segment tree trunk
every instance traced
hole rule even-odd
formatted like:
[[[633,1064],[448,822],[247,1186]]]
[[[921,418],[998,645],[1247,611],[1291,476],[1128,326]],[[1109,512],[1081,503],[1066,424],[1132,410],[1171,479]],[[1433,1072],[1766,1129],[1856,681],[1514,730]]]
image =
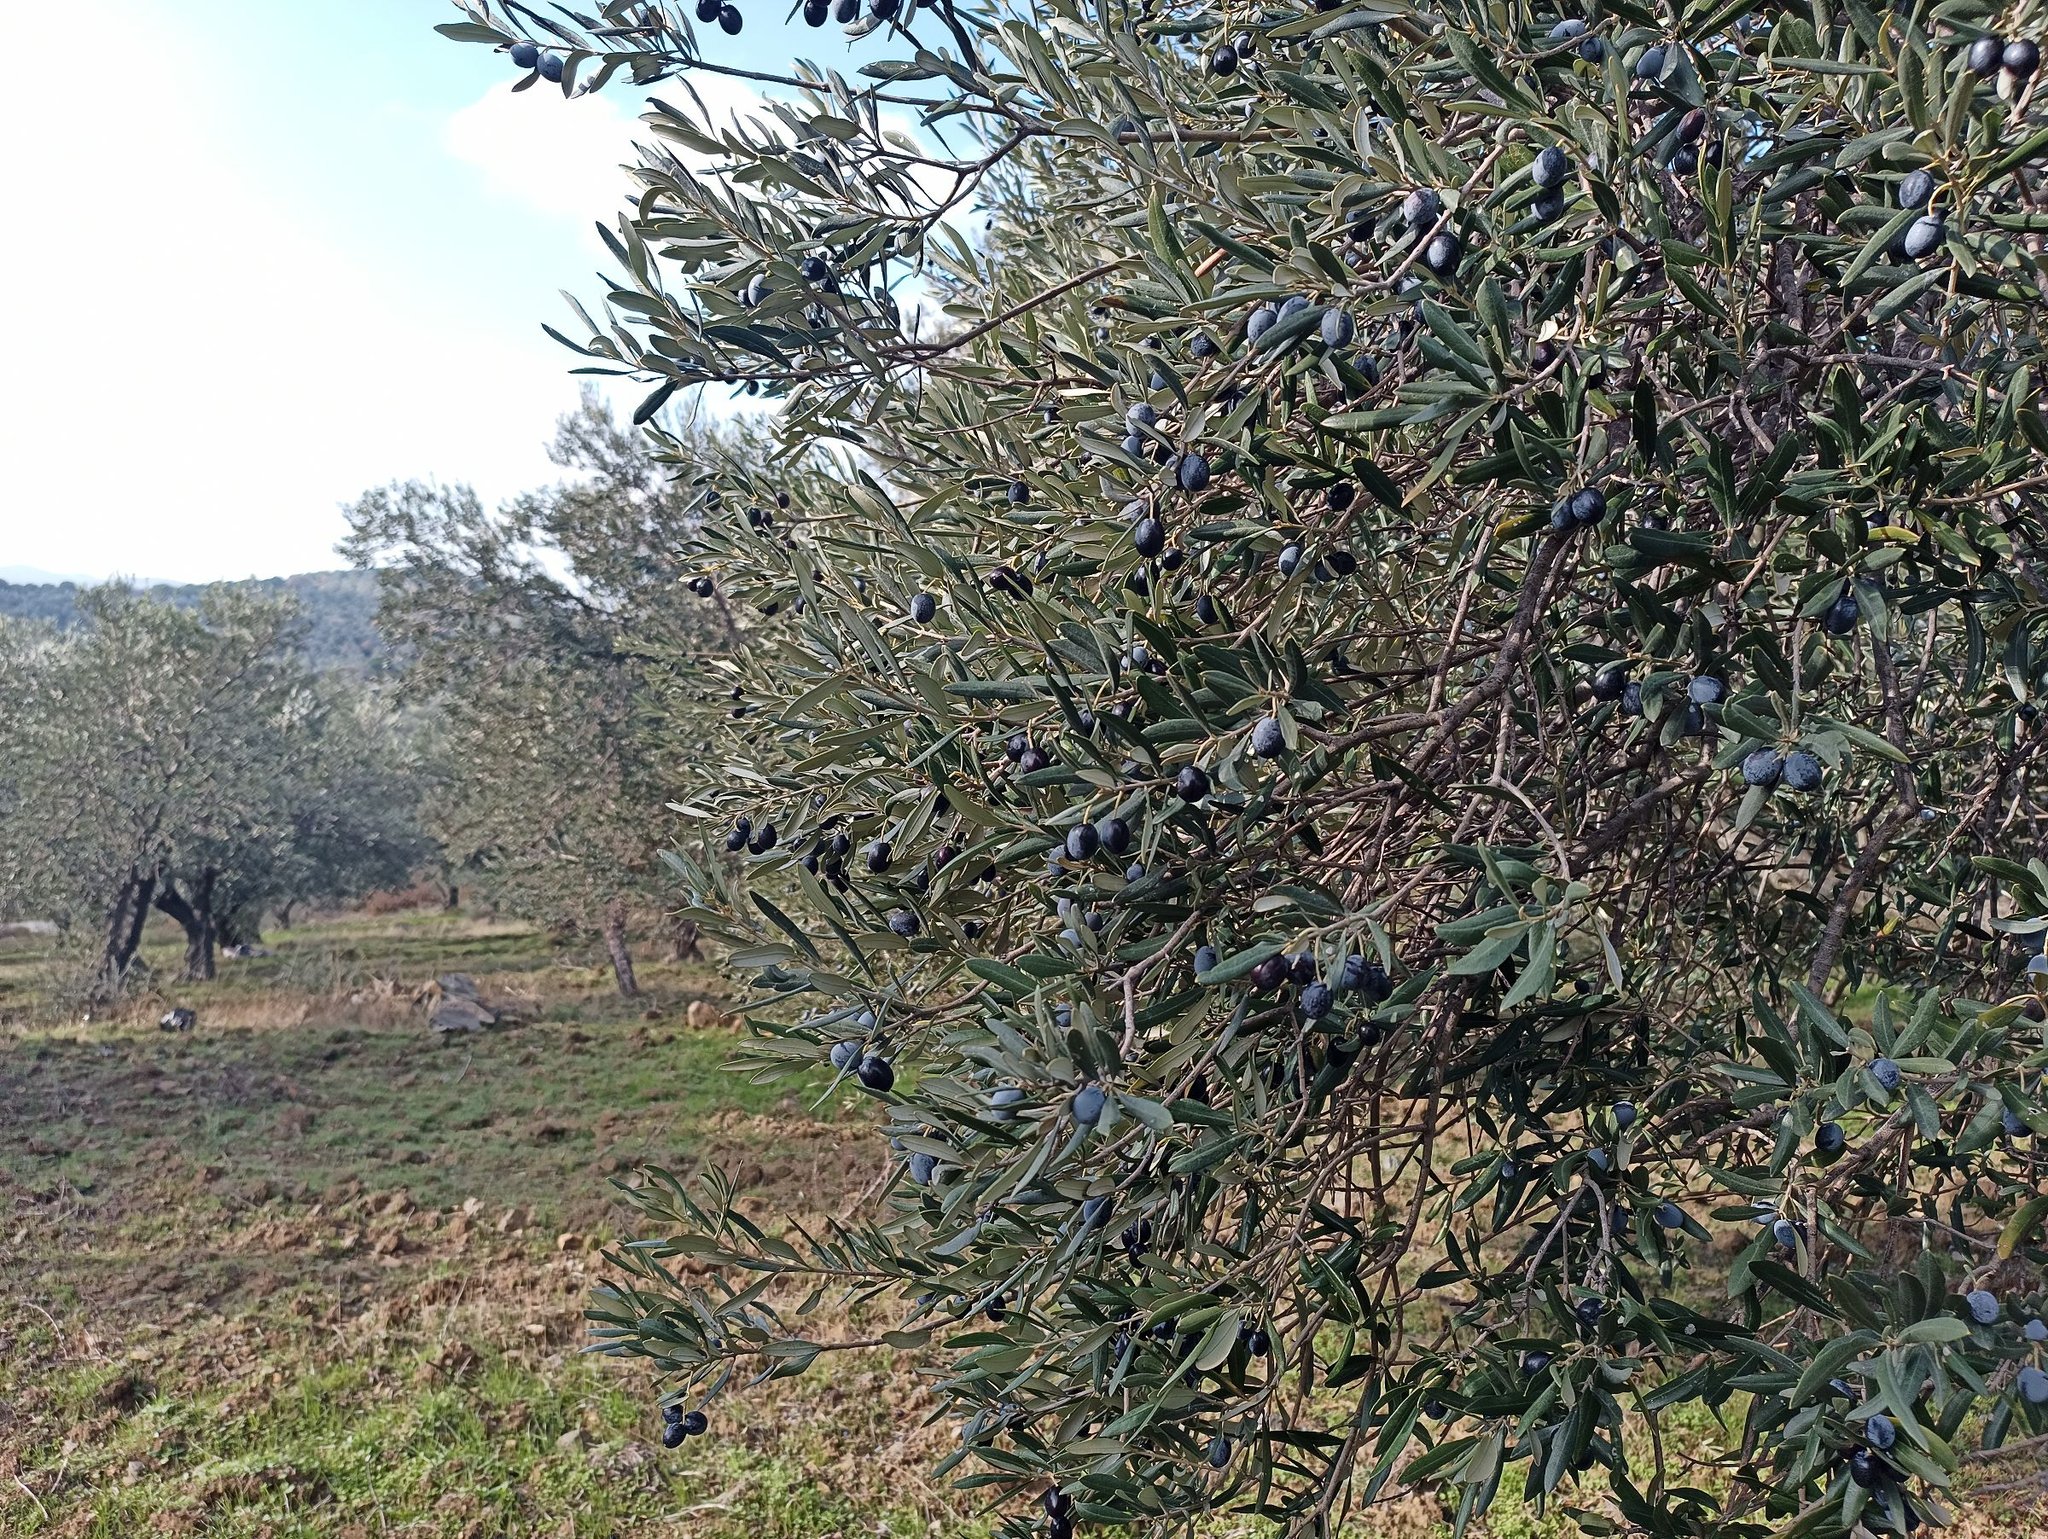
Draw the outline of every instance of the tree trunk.
[[[214,911],[214,896],[217,873],[208,869],[203,871],[193,899],[193,908],[198,916],[199,926],[197,935],[189,932],[185,974],[188,981],[211,981],[216,975],[216,949],[218,921]]]
[[[250,946],[260,943],[262,937],[260,927],[261,911],[238,907],[221,916],[217,924],[218,940],[224,946]]]
[[[152,900],[162,878],[160,872],[152,871],[137,878],[131,899],[127,930],[119,957],[120,968],[124,974],[132,965],[139,950]]]
[[[291,924],[291,917],[296,900],[287,897],[282,903],[277,914],[277,924],[279,929],[289,929]]]
[[[627,909],[623,898],[614,898],[607,905],[604,918],[604,940],[615,974],[619,991],[622,997],[631,998],[637,995],[638,990],[626,936]]]
[[[675,919],[670,922],[671,960],[677,962],[695,961],[701,958],[701,932],[698,924],[695,920]]]
[[[156,873],[131,870],[111,907],[107,932],[95,992],[99,997],[110,997],[117,993],[139,947],[143,927],[154,896],[158,878]]]
[[[460,890],[457,884],[451,883],[446,886],[444,906],[444,912],[453,912],[459,907],[460,899]]]
[[[185,932],[187,944],[184,977],[187,982],[211,981],[216,975],[215,947],[217,932],[212,901],[217,872],[208,869],[203,871],[192,900],[188,902],[172,883],[165,883],[155,899],[156,906],[178,923]]]

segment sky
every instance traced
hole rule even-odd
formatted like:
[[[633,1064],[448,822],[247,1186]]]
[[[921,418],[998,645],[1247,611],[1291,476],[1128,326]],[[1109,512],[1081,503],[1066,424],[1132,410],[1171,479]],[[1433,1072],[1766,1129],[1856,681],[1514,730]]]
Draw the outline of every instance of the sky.
[[[38,61],[0,90],[0,202],[9,234],[0,244],[0,304],[7,308],[0,372],[0,572],[23,568],[70,577],[205,581],[335,568],[344,505],[371,487],[413,478],[472,484],[490,502],[557,477],[544,452],[556,418],[576,403],[575,357],[541,334],[542,321],[576,332],[561,290],[596,299],[607,258],[592,226],[619,207],[640,101],[627,84],[570,102],[547,87],[511,94],[519,73],[492,49],[442,40],[432,26],[461,17],[449,0],[95,0],[91,7],[0,0],[13,54]],[[717,60],[785,73],[794,55],[845,67],[848,47],[836,26],[817,34],[784,20],[784,0],[738,0],[747,24],[737,40],[713,33]],[[720,111],[747,104],[745,87],[699,87]],[[618,398],[632,404],[645,392],[626,382]]]

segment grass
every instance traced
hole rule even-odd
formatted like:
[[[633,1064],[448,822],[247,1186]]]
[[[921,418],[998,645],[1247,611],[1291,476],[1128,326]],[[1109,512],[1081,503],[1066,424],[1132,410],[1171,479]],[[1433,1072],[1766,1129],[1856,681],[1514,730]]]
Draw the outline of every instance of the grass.
[[[727,1024],[687,1025],[687,1008],[716,990],[708,970],[647,960],[642,1000],[618,1000],[606,971],[526,928],[446,913],[329,920],[269,937],[272,956],[225,964],[218,982],[149,993],[113,1019],[66,1020],[40,1006],[50,958],[33,944],[0,949],[0,1530],[5,1536],[527,1536],[736,1539],[928,1534],[980,1539],[992,1525],[973,1501],[926,1473],[953,1444],[906,1353],[826,1354],[808,1375],[718,1403],[715,1436],[661,1451],[646,1369],[583,1355],[584,1304],[621,1217],[608,1181],[655,1162],[686,1176],[708,1160],[733,1171],[758,1218],[838,1212],[879,1173],[870,1110],[852,1096],[812,1109],[824,1082],[766,1087],[721,1070],[734,1038]],[[418,986],[459,969],[518,1015],[517,1023],[449,1040],[428,1033]],[[1447,1531],[1433,1502],[1409,1496],[1353,1520],[1360,1539],[1437,1539]],[[1479,1532],[1493,1539],[1553,1539],[1573,1531],[1554,1509],[1539,1516],[1505,1493]],[[176,969],[177,936],[152,931],[145,954],[162,978]],[[173,1002],[199,1012],[191,1035],[161,1034],[154,1019]],[[1665,1435],[1707,1446],[1716,1430],[1705,1411]],[[1203,1526],[1204,1539],[1269,1532],[1221,1514]],[[1980,1533],[2034,1531],[2008,1510]]]
[[[801,1535],[977,1527],[946,1493],[914,1484],[896,1501],[784,1395],[722,1411],[722,1435],[673,1454],[658,1449],[646,1374],[581,1355],[582,1308],[617,1220],[607,1180],[648,1160],[686,1171],[708,1158],[742,1171],[764,1207],[807,1208],[849,1180],[848,1125],[722,1070],[731,1031],[687,1028],[682,1013],[713,981],[694,968],[644,963],[645,999],[619,1001],[601,972],[526,929],[435,913],[330,922],[271,936],[272,957],[224,964],[221,980],[142,999],[113,1021],[22,1019],[49,959],[18,944],[0,961],[0,996],[15,1019],[0,1031],[0,1197],[9,1282],[0,1312],[0,1528],[6,1534]],[[430,1036],[413,988],[453,969],[475,974],[489,999],[516,1001],[523,1023],[453,1040]],[[844,1425],[885,1447],[901,1438],[907,1406],[881,1395],[874,1366],[846,1363],[805,1391],[852,1407]],[[161,1034],[153,1019],[171,1001],[199,1012],[191,1035]],[[175,966],[175,936],[151,934],[148,955],[162,973]]]

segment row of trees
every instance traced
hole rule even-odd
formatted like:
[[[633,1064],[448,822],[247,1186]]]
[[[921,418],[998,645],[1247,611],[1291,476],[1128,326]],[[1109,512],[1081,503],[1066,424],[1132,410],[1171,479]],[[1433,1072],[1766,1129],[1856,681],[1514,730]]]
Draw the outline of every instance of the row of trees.
[[[692,538],[700,516],[632,434],[587,396],[580,410],[563,421],[551,452],[567,479],[492,510],[467,489],[412,483],[372,492],[350,508],[345,554],[381,573],[380,629],[405,664],[402,693],[434,721],[433,773],[425,786],[423,815],[456,878],[498,908],[601,940],[622,995],[638,990],[627,930],[635,918],[664,925],[675,957],[697,956],[696,926],[663,917],[677,904],[659,852],[672,836],[677,767],[705,754],[706,724],[720,710],[708,687],[680,681],[669,661],[727,649],[734,627],[723,602],[706,606],[683,589],[680,552]],[[705,435],[706,451],[746,457],[746,440]]]
[[[213,977],[218,946],[253,941],[264,914],[304,903],[338,902],[405,879],[431,855],[417,822],[412,771],[393,720],[375,698],[338,679],[315,676],[301,655],[296,607],[222,587],[194,607],[174,606],[116,587],[81,594],[77,625],[63,632],[21,621],[0,626],[0,909],[60,922],[88,995],[117,993],[135,965],[144,924],[154,910],[172,917],[186,934],[185,977]]]
[[[704,605],[679,584],[679,555],[700,520],[638,441],[591,399],[561,424],[553,450],[565,481],[490,511],[469,490],[411,483],[370,493],[350,509],[345,555],[376,572],[388,684],[312,666],[299,607],[237,586],[164,597],[112,588],[76,593],[66,626],[0,622],[0,909],[60,920],[88,993],[111,995],[132,973],[146,919],[161,912],[185,930],[187,978],[211,978],[218,946],[254,940],[263,917],[436,875],[487,905],[602,944],[623,995],[637,992],[628,924],[659,930],[677,958],[698,955],[695,924],[666,918],[673,897],[658,853],[672,831],[675,772],[732,702],[678,675],[672,662],[726,649],[737,632],[723,602]],[[704,436],[705,451],[745,458],[757,452],[743,437]]]
[[[167,914],[187,935],[186,978],[211,978],[218,947],[253,940],[264,917],[434,875],[490,907],[602,945],[623,995],[638,991],[628,926],[657,930],[678,959],[698,955],[695,923],[666,918],[675,903],[659,852],[672,833],[678,765],[700,758],[730,690],[681,677],[675,664],[729,649],[738,632],[722,600],[706,605],[681,586],[679,561],[701,518],[631,434],[590,398],[560,425],[553,451],[566,479],[491,511],[469,490],[411,483],[370,493],[350,509],[345,554],[374,573],[384,678],[315,666],[299,605],[244,584],[194,592],[66,591],[65,625],[0,622],[0,911],[60,921],[86,993],[109,996],[131,976],[146,919]],[[704,452],[744,462],[760,453],[744,434],[700,436]]]
[[[737,691],[728,715],[687,718],[668,764],[693,842],[676,864],[758,999],[757,1073],[843,1072],[876,1100],[875,1154],[896,1176],[873,1210],[811,1234],[767,1238],[729,1181],[647,1183],[647,1230],[596,1307],[607,1348],[649,1360],[675,1403],[802,1372],[830,1350],[799,1299],[895,1296],[961,1438],[942,1468],[1010,1506],[1005,1531],[1066,1539],[1085,1521],[1174,1533],[1218,1505],[1323,1534],[1400,1481],[1436,1490],[1462,1529],[1512,1484],[1597,1531],[1681,1536],[1901,1532],[1945,1518],[1965,1458],[2048,1432],[2042,843],[2037,698],[2048,690],[2042,226],[2037,46],[1986,0],[1916,7],[1351,5],[879,0],[854,28],[887,53],[852,78],[795,64],[753,121],[711,123],[681,87],[660,90],[613,242],[617,269],[570,339],[588,367],[641,380],[648,413],[697,385],[741,386],[781,405],[769,454],[739,465],[659,426],[695,592],[745,618],[745,640],[678,676]],[[446,30],[570,91],[732,69],[669,0],[592,0],[583,9],[467,0]]]
[[[244,579],[227,585],[257,598],[295,601],[299,626],[298,653],[318,672],[341,670],[365,675],[379,673],[385,661],[374,619],[379,596],[375,575],[353,570],[335,570],[300,574],[286,578]],[[31,620],[66,630],[79,622],[78,602],[93,584],[0,582],[0,619]],[[156,602],[196,609],[214,584],[148,584],[147,597]]]

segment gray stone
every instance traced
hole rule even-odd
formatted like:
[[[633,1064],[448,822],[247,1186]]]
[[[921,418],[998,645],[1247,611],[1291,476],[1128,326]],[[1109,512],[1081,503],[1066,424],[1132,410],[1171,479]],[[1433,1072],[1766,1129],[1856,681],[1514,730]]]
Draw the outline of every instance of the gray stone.
[[[429,1018],[430,1029],[437,1033],[472,1032],[497,1023],[497,1015],[474,997],[450,993],[445,995],[434,1005]]]

